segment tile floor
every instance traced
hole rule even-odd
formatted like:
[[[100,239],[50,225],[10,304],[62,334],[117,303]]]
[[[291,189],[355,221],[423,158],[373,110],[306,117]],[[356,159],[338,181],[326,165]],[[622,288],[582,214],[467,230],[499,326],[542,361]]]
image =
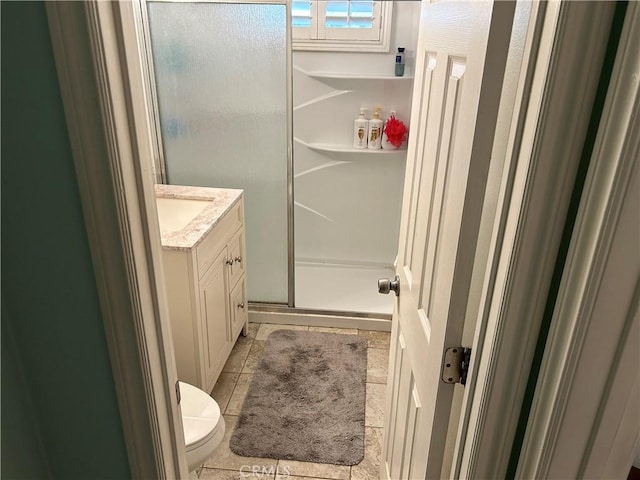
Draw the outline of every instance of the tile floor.
[[[250,324],[248,336],[239,338],[212,392],[213,397],[218,403],[226,421],[226,432],[222,443],[201,468],[191,474],[191,478],[226,480],[236,479],[287,480],[366,480],[379,478],[378,474],[381,454],[384,401],[390,338],[389,333],[363,330],[266,324]],[[365,457],[361,463],[350,467],[337,465],[321,464],[294,461],[243,457],[233,454],[229,448],[229,441],[254,371],[257,365],[267,337],[271,332],[278,329],[308,330],[360,335],[366,337],[368,342],[365,430]]]

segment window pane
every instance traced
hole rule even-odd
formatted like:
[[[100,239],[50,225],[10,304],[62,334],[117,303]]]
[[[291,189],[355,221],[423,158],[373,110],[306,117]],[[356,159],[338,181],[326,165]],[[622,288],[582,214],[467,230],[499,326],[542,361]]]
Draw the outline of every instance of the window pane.
[[[327,17],[325,24],[326,27],[333,28],[347,28],[349,27],[349,23],[347,18],[331,18]]]
[[[350,1],[350,12],[352,17],[366,17],[370,18],[373,17],[373,11],[374,9],[372,1]]]
[[[293,1],[291,9],[292,15],[294,17],[310,17],[311,13],[311,8],[309,0],[305,2],[303,1]]]
[[[370,19],[365,19],[351,18],[349,25],[350,28],[372,28],[373,24],[372,20]]]
[[[291,4],[292,26],[294,27],[307,28],[311,26],[311,1],[300,1],[294,0]]]
[[[311,19],[308,17],[298,17],[294,16],[293,18],[292,16],[292,26],[295,27],[299,27],[303,28],[312,26],[311,25]]]
[[[329,28],[373,28],[373,11],[374,9],[372,1],[355,1],[326,1],[325,14],[326,18],[325,22],[325,26]]]
[[[349,9],[349,1],[327,1],[325,9],[327,17],[347,17]]]

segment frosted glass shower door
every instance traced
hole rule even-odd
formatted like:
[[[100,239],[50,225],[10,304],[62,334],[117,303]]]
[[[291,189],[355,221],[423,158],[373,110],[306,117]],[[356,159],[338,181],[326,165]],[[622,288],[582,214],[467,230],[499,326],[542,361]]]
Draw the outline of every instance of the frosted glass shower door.
[[[282,4],[147,2],[163,149],[168,183],[173,184],[234,188],[244,189],[247,256],[247,284],[249,301],[288,303],[288,267],[287,172],[288,158],[287,43],[286,6]]]

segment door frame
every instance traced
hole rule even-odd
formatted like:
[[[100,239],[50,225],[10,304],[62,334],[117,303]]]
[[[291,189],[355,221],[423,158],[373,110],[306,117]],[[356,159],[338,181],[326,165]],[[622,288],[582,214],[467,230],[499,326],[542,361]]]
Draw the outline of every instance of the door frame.
[[[46,2],[50,29],[102,311],[127,450],[133,478],[186,478],[187,473],[181,417],[174,390],[177,378],[164,287],[159,229],[153,191],[153,154],[133,6],[132,2]],[[483,314],[488,328],[477,330],[475,355],[470,378],[474,382],[465,392],[466,409],[458,432],[457,471],[467,478],[497,478],[506,468],[555,259],[590,110],[589,94],[593,94],[599,76],[602,52],[608,38],[607,1],[591,10],[569,2],[547,2],[530,81],[523,129],[517,132],[518,156],[503,192],[505,208],[499,213],[492,242],[496,260],[487,269]],[[568,160],[560,169],[551,161],[560,155]]]
[[[182,418],[177,396],[177,373],[164,282],[162,255],[153,181],[153,154],[136,31],[125,26],[135,24],[133,2],[98,2],[45,2],[53,49],[91,255],[125,441],[132,478],[176,479],[188,477]]]
[[[489,255],[494,260],[487,265],[475,336],[468,383],[464,391],[463,404],[454,453],[453,478],[505,478],[509,460],[554,270],[595,97],[615,7],[613,2],[550,2],[533,4],[541,9],[532,25],[533,45],[527,68],[523,69],[519,96],[523,102],[514,112],[513,124],[517,123],[509,150],[513,156],[509,172],[505,174],[498,204],[502,206],[496,217]]]
[[[635,453],[633,440],[640,441],[640,377],[637,372],[640,361],[640,344],[638,306],[640,295],[640,260],[638,248],[640,222],[637,218],[637,208],[640,196],[637,186],[640,162],[640,3],[629,2],[605,104],[568,253],[521,452],[516,478],[626,478]],[[629,228],[629,220],[622,217],[625,207],[636,211],[635,234],[615,234],[618,228]],[[618,260],[614,278],[606,275],[612,256],[623,257],[623,261]],[[594,372],[599,373],[590,386],[574,379],[594,376]],[[622,244],[616,243],[618,235],[626,239]],[[598,335],[603,331],[617,332],[606,336]],[[636,181],[636,190],[630,190],[632,181]],[[610,292],[605,297],[599,297],[601,291]]]

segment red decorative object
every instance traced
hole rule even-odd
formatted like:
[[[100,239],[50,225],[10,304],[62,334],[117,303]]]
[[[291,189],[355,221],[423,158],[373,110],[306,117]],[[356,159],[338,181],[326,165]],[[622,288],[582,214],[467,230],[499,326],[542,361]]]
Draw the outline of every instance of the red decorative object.
[[[408,130],[404,123],[396,118],[392,115],[387,120],[384,128],[384,132],[386,135],[389,142],[390,143],[397,148],[400,147],[405,140],[407,135]]]

